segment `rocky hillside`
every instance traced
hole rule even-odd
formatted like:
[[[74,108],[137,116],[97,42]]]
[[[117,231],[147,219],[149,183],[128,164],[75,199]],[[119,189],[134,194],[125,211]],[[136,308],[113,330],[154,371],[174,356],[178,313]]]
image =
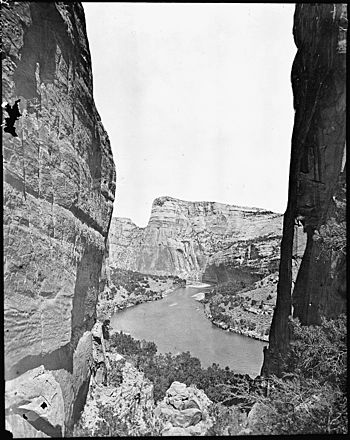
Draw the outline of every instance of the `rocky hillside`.
[[[146,378],[143,372],[136,368],[134,364],[118,353],[115,347],[110,347],[103,335],[103,329],[101,323],[97,322],[92,330],[93,338],[93,374],[91,378],[86,404],[78,422],[74,429],[74,436],[80,437],[119,436],[130,436],[205,435],[214,422],[209,415],[209,407],[212,403],[203,391],[191,386],[174,381],[167,391],[163,400],[156,405],[153,395],[154,386],[150,380]]]
[[[346,199],[345,165],[346,161],[346,61],[347,5],[339,3],[329,4],[296,4],[293,30],[295,43],[298,49],[293,65],[291,77],[294,97],[295,118],[292,139],[288,203],[283,224],[283,236],[281,244],[281,260],[276,308],[273,318],[270,336],[270,346],[265,355],[263,371],[266,375],[270,372],[279,373],[283,356],[289,344],[288,320],[294,306],[293,316],[298,317],[303,324],[319,324],[322,316],[334,318],[346,310],[346,257],[345,253],[346,233],[345,221]],[[294,233],[294,224],[297,218],[301,221],[307,234],[307,244],[292,296],[292,275],[291,275]]]
[[[146,228],[139,228],[128,219],[120,218],[113,218],[109,237],[110,245],[110,262],[112,266],[133,270],[143,273],[163,275],[176,275],[184,278],[211,282],[224,281],[239,277],[256,280],[278,268],[280,242],[282,231],[282,215],[261,209],[235,206],[211,202],[188,202],[169,197],[159,197],[153,203],[150,219]]]
[[[91,63],[83,8],[80,2],[67,3],[5,2],[1,6],[3,98],[12,107],[18,99],[20,115],[15,125],[17,137],[7,131],[3,133],[4,187],[4,337],[6,393],[6,427],[17,437],[63,436],[68,433],[76,413],[87,392],[90,374],[89,361],[92,355],[92,339],[90,331],[95,322],[97,297],[102,263],[114,199],[116,175],[109,140],[94,104]]]

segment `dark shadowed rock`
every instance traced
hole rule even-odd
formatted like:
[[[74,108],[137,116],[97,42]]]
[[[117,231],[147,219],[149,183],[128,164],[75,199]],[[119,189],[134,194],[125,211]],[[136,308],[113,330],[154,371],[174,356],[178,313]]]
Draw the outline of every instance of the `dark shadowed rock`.
[[[294,306],[293,316],[298,317],[303,324],[318,324],[321,316],[334,317],[346,311],[345,205],[345,173],[346,155],[345,151],[346,121],[346,58],[347,4],[331,4],[297,4],[294,19],[294,39],[298,50],[294,60],[291,77],[294,97],[295,116],[292,140],[288,202],[287,208],[284,218],[277,302],[271,328],[269,349],[265,353],[263,373],[280,373],[284,353],[289,343],[288,320]],[[294,236],[294,225],[297,220],[302,223],[307,234],[307,244],[294,289],[292,298],[291,294],[292,284],[292,251]]]

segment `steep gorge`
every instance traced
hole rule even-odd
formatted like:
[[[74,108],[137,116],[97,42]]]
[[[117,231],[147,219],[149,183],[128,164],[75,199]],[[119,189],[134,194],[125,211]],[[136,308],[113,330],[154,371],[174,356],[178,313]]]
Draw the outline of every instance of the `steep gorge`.
[[[2,6],[3,58],[3,100],[12,103],[19,98],[22,116],[17,124],[18,138],[3,134],[4,182],[4,275],[6,426],[17,437],[63,436],[68,433],[88,390],[93,347],[92,328],[95,321],[97,296],[101,279],[101,267],[106,258],[106,246],[115,188],[115,171],[109,142],[93,102],[91,64],[86,34],[83,9],[80,3],[17,3]],[[279,360],[289,342],[288,319],[292,312],[306,324],[318,321],[321,314],[335,316],[346,308],[344,245],[326,247],[325,243],[337,236],[344,239],[345,183],[345,88],[346,5],[336,4],[317,5],[297,4],[294,32],[298,50],[292,73],[296,115],[293,134],[288,207],[284,219],[277,306],[271,330],[269,351],[265,354],[264,373],[279,372]],[[162,226],[156,216],[148,232],[154,244],[143,247],[145,256],[137,260],[126,240],[129,254],[113,249],[110,258],[121,264],[135,265],[135,270],[182,274],[195,279],[222,280],[245,268],[259,275],[271,269],[264,264],[264,255],[278,262],[281,231],[281,216],[266,212],[279,222],[278,230],[268,231],[258,249],[252,246],[256,238],[241,225],[239,231],[247,234],[241,244],[233,239],[235,233],[224,221],[211,224],[208,231],[199,224],[192,229],[204,239],[188,243],[176,240],[170,232],[174,224],[179,231],[188,228],[188,220],[171,216]],[[295,221],[301,219],[308,237],[308,242],[292,298],[292,263]],[[142,246],[143,232],[129,225],[132,245]],[[204,248],[202,259],[197,257],[193,243]],[[218,248],[212,247],[212,238],[224,238]],[[162,204],[153,209],[162,215]],[[232,268],[226,271],[227,263],[233,261]],[[264,214],[253,210],[252,217]],[[209,211],[218,206],[211,204]]]
[[[94,103],[91,64],[83,7],[79,2],[65,3],[11,2],[2,4],[2,43],[3,101],[13,104],[18,98],[21,116],[16,123],[18,138],[3,132],[4,194],[4,322],[6,428],[16,437],[64,436],[71,430],[74,419],[87,393],[92,355],[91,329],[95,323],[97,298],[114,198],[116,174],[110,144]]]
[[[271,327],[269,348],[265,353],[264,364],[262,370],[264,374],[281,372],[283,356],[289,345],[288,321],[293,309],[293,316],[299,318],[302,324],[318,324],[321,316],[335,317],[346,310],[345,208],[346,204],[345,160],[346,112],[346,56],[347,4],[333,4],[297,4],[294,17],[294,39],[298,50],[293,64],[291,77],[294,97],[295,120],[292,138],[288,203],[284,216],[276,307]],[[307,244],[292,296],[292,250],[296,218],[301,221],[307,236]]]

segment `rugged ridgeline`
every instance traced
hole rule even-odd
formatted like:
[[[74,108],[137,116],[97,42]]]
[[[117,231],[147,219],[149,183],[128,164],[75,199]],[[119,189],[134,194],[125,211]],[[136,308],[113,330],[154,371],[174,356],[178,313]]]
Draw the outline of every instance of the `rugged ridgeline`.
[[[295,119],[292,140],[288,204],[284,219],[276,310],[274,314],[271,328],[269,349],[265,354],[263,373],[279,373],[282,364],[281,359],[289,343],[288,318],[291,314],[292,302],[294,307],[293,315],[299,318],[303,324],[319,323],[321,316],[335,317],[346,310],[345,211],[345,187],[346,49],[347,15],[346,4],[335,4],[297,4],[294,19],[294,39],[298,49],[292,69],[292,84],[294,96]],[[294,226],[296,218],[300,219],[307,234],[307,244],[292,297],[291,292],[291,273]]]
[[[3,132],[4,184],[4,277],[5,296],[4,303],[5,331],[6,427],[17,437],[31,437],[60,436],[67,434],[87,392],[90,374],[89,364],[92,354],[92,339],[90,331],[95,322],[97,297],[102,263],[114,199],[116,175],[109,140],[94,105],[91,64],[83,7],[80,2],[62,3],[11,2],[2,6],[2,44],[3,100],[13,105],[18,98],[21,116],[15,125],[18,137]]]
[[[128,219],[122,218],[112,218],[109,240],[110,244],[110,264],[118,267],[145,273],[163,275],[176,275],[183,278],[213,282],[222,282],[234,278],[248,279],[253,282],[278,268],[279,250],[282,228],[282,215],[261,209],[241,207],[212,202],[188,202],[169,197],[159,197],[153,203],[149,224],[144,228],[139,228]]]

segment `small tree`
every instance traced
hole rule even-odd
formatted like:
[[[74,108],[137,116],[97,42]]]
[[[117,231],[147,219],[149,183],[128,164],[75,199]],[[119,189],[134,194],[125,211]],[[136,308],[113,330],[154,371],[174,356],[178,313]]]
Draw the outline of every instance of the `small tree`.
[[[104,339],[108,341],[110,337],[110,321],[109,319],[105,319],[103,322],[102,327],[102,331]]]

